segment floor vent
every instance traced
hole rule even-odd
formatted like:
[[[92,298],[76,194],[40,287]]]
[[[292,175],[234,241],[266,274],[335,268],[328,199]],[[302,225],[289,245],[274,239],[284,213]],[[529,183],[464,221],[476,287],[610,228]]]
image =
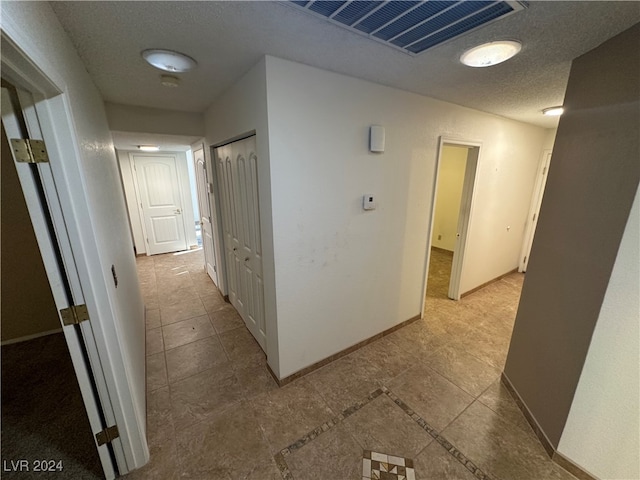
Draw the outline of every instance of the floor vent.
[[[350,30],[388,45],[412,55],[416,55],[436,46],[510,14],[523,10],[528,4],[523,1],[476,1],[472,0],[454,1],[403,1],[399,0],[383,1],[352,0],[342,1],[314,0],[316,1],[293,1],[288,3]]]

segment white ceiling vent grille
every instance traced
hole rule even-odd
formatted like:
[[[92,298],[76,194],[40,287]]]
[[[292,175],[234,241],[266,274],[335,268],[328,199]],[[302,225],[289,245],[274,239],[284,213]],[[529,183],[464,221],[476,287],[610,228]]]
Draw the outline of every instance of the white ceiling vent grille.
[[[417,55],[435,46],[464,34],[498,19],[526,8],[528,2],[520,1],[440,1],[436,0],[420,1],[372,1],[360,0],[338,1],[319,0],[311,1],[294,1],[289,3],[355,32],[394,47],[412,55]]]

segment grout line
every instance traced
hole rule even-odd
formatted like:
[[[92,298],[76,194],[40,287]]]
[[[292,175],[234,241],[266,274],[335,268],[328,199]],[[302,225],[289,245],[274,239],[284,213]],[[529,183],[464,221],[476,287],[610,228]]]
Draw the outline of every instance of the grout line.
[[[308,444],[320,435],[330,430],[383,394],[389,398],[451,455],[479,480],[494,480],[494,478],[483,471],[427,422],[386,387],[382,386],[368,395],[367,397],[344,410],[340,414],[311,431],[273,456],[274,460],[284,480],[294,480],[293,476],[286,461],[286,457]],[[468,405],[463,412],[469,407]]]
[[[494,478],[484,472],[474,463],[470,460],[435,429],[429,425],[426,421],[411,409],[411,408],[385,387],[383,387],[384,393],[406,413],[422,428],[430,435],[459,462],[479,480],[491,480]]]

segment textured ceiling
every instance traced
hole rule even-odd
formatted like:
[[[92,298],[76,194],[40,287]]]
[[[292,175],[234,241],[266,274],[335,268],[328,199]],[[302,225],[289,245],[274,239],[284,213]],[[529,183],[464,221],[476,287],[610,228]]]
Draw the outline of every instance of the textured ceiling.
[[[406,90],[514,119],[546,127],[557,126],[557,119],[543,117],[540,112],[543,108],[562,103],[572,60],[640,21],[640,3],[633,1],[534,1],[527,9],[414,57],[348,31],[280,2],[211,2],[72,2],[56,1],[51,4],[106,101],[123,104],[202,112],[224,91],[264,55],[268,54]],[[180,75],[183,84],[178,88],[163,88],[159,82],[159,71],[146,64],[139,55],[142,50],[156,47],[184,52],[200,62],[196,70]],[[478,44],[499,39],[518,39],[524,44],[521,53],[512,60],[490,68],[473,69],[460,64],[457,60],[463,51]]]

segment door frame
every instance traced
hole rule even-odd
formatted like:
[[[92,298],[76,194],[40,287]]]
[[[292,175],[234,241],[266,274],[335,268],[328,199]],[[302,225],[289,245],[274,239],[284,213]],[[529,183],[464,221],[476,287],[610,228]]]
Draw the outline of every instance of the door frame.
[[[149,234],[147,230],[142,205],[142,198],[140,193],[139,180],[135,163],[135,156],[144,157],[173,157],[175,162],[177,176],[176,181],[178,186],[180,199],[182,206],[181,222],[184,236],[185,246],[184,251],[190,250],[189,239],[187,233],[186,218],[191,209],[186,203],[186,199],[191,203],[191,199],[185,197],[183,186],[182,184],[184,180],[183,176],[180,171],[180,159],[178,159],[174,152],[156,152],[152,153],[138,152],[128,152],[129,160],[133,182],[136,204],[139,217],[145,242],[146,255],[151,257],[149,239]],[[193,227],[195,230],[195,223]]]
[[[552,156],[552,149],[544,149],[541,155],[536,175],[536,182],[534,188],[530,206],[522,249],[519,260],[518,268],[518,272],[526,272],[527,267],[529,260],[540,210],[543,199],[550,164]]]
[[[6,30],[24,41],[24,33],[15,31],[3,23],[1,68],[3,77],[17,88],[27,93],[22,99],[30,136],[46,141],[50,164],[38,167],[46,199],[41,199],[34,178],[23,169],[19,176],[57,309],[70,306],[65,291],[63,265],[75,304],[86,303],[91,321],[63,328],[94,436],[106,426],[118,425],[119,435],[109,446],[98,447],[106,478],[110,479],[144,465],[150,459],[145,433],[144,419],[139,417],[134,401],[115,324],[113,307],[108,297],[99,295],[103,291],[102,279],[92,275],[98,247],[92,229],[87,228],[88,206],[75,201],[72,192],[78,192],[82,185],[82,175],[76,163],[80,151],[66,86],[61,79],[51,79],[40,69],[39,63],[22,50],[7,34]],[[116,465],[108,460],[107,449],[112,449]],[[8,139],[18,133],[16,124],[11,133],[7,131]],[[61,251],[62,263],[57,258],[56,247]],[[54,232],[46,224],[50,221]],[[101,418],[107,424],[99,425]],[[92,386],[91,375],[96,382]]]
[[[212,202],[214,203],[212,213],[215,211],[216,220],[214,230],[214,237],[217,242],[217,247],[216,252],[218,264],[218,279],[221,284],[217,286],[224,296],[228,299],[228,268],[226,260],[226,246],[223,222],[223,211],[221,193],[220,178],[215,159],[215,149],[246,138],[257,135],[255,129],[251,131],[232,137],[221,142],[216,143],[209,146],[209,159],[205,159],[210,167],[211,177],[213,188]]]
[[[204,191],[206,195],[210,226],[211,230],[212,243],[210,246],[210,250],[213,256],[214,278],[212,278],[217,287],[219,282],[218,263],[215,247],[216,231],[214,208],[212,199],[214,187],[209,169],[204,140],[201,140],[191,145],[192,159],[195,172],[195,177],[196,187],[198,194],[198,205],[200,210],[202,210],[202,205],[200,205],[200,192]],[[195,152],[202,149],[204,161],[205,179],[205,184],[199,184],[197,171],[198,167]],[[202,234],[203,250],[205,253],[205,269],[209,275],[206,255],[205,242],[205,236]],[[202,231],[202,211],[200,211],[200,216],[199,220],[201,225],[201,233]]]
[[[469,147],[465,170],[464,181],[458,221],[456,245],[454,251],[448,295],[452,300],[459,300],[461,296],[460,287],[464,271],[465,259],[465,253],[470,237],[470,229],[474,208],[474,193],[477,182],[477,174],[483,143],[479,141],[440,136],[438,146],[431,200],[432,204],[427,230],[426,255],[421,312],[425,308],[429,269],[436,207],[437,193],[444,144]]]

